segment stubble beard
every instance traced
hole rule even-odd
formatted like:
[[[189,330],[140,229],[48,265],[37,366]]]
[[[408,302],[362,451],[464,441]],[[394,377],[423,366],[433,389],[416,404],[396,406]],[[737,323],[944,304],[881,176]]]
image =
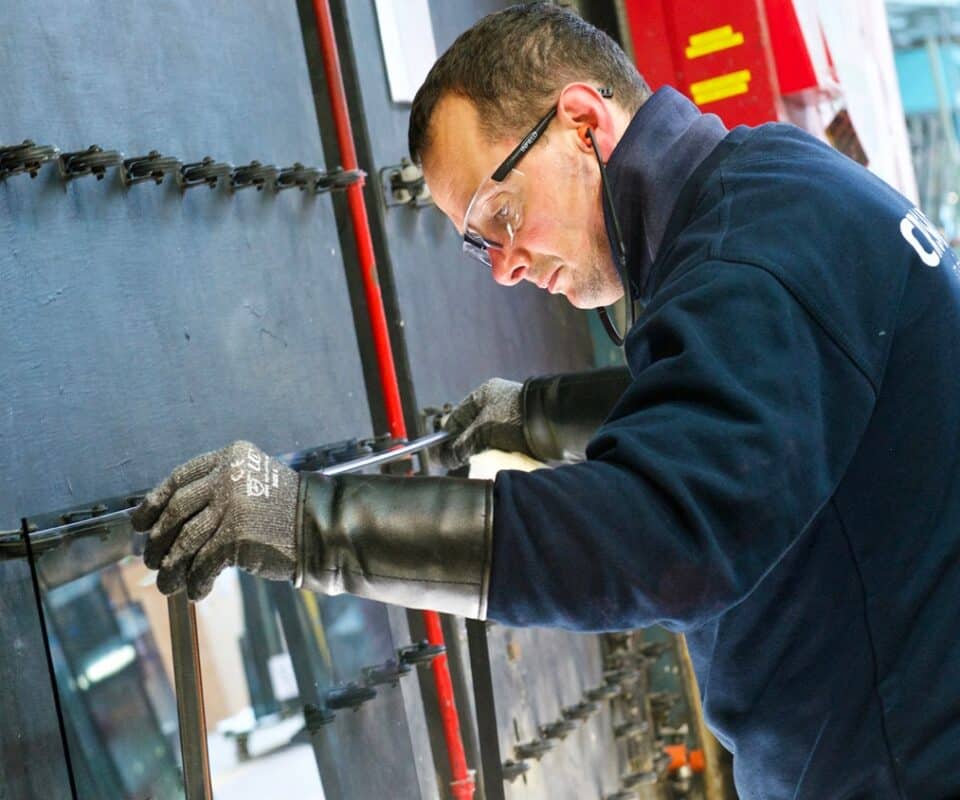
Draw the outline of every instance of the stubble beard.
[[[567,294],[568,301],[577,308],[588,309],[611,305],[623,296],[622,283],[612,259],[605,232],[603,232],[600,242],[597,236],[593,237],[591,252],[576,276],[573,284]]]

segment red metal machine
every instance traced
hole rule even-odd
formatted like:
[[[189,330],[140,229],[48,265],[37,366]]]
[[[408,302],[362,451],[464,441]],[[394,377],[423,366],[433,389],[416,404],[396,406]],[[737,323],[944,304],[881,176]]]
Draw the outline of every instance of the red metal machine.
[[[799,103],[816,102],[825,95],[836,95],[837,87],[827,46],[815,17],[800,15],[793,0],[727,0],[721,3],[704,3],[697,0],[625,0],[626,15],[638,67],[654,90],[667,83],[686,93],[702,110],[718,114],[729,127],[741,124],[754,125],[788,118],[785,97]]]

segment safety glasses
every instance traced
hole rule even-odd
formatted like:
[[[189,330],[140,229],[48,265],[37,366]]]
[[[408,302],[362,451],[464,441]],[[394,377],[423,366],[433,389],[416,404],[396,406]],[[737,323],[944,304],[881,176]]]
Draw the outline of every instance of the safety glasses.
[[[471,199],[464,217],[463,250],[466,255],[481,262],[488,267],[492,266],[491,251],[500,251],[513,244],[517,234],[522,226],[526,197],[526,184],[520,171],[516,169],[517,165],[540,138],[558,112],[555,104],[534,126],[489,177],[477,189]],[[605,98],[612,97],[612,89],[598,87],[598,92]]]

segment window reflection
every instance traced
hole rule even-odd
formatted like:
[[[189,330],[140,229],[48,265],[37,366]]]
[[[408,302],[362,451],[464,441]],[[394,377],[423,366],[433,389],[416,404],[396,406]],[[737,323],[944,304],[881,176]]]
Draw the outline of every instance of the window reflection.
[[[303,703],[271,589],[286,592],[294,599],[297,593],[288,585],[271,584],[231,568],[219,576],[210,595],[196,607],[212,785],[216,800],[240,800],[263,797],[322,797],[322,787],[310,738],[304,730]],[[319,627],[316,652],[322,666],[323,639]]]
[[[429,664],[438,651],[425,643],[411,644],[403,612],[392,621],[386,606],[348,596],[327,598],[295,590],[290,584],[256,579],[234,569],[222,573],[207,599],[193,607],[204,692],[203,715],[190,691],[175,692],[175,674],[192,674],[193,655],[192,622],[184,628],[180,603],[171,603],[155,589],[155,574],[141,563],[142,536],[133,534],[122,511],[131,500],[114,498],[99,506],[104,517],[81,518],[80,528],[56,528],[79,513],[45,515],[30,521],[41,533],[33,538],[38,580],[72,767],[80,797],[101,800],[178,800],[185,797],[181,734],[193,749],[186,752],[191,784],[203,792],[203,757],[197,751],[204,720],[213,794],[219,800],[271,797],[331,797],[407,796],[418,791],[419,780],[400,681],[416,681],[416,666]],[[357,770],[353,758],[373,751],[377,761]],[[20,543],[4,542],[8,557],[15,555]],[[178,621],[175,652],[169,620]],[[394,625],[402,641],[394,641]]]
[[[38,574],[42,589],[42,600],[78,792],[82,798],[128,798],[162,800],[182,798],[176,706],[168,655],[165,665],[161,646],[168,641],[164,615],[158,615],[144,601],[144,570],[137,558],[123,554],[123,539],[115,534],[107,543],[97,538],[68,542],[38,558]],[[104,564],[105,551],[117,556]]]
[[[80,797],[92,800],[178,800],[184,797],[179,732],[167,599],[155,588],[155,573],[143,567],[136,536],[125,526],[112,526],[102,535],[70,537],[37,555],[38,576],[72,763]],[[266,583],[232,569],[220,577],[211,596],[196,607],[212,784],[217,800],[241,800],[270,796],[323,797],[311,738],[305,734],[301,697],[277,611],[277,604]],[[317,698],[330,683],[329,656],[325,651],[317,608],[299,599],[291,587],[283,586],[293,604],[311,638],[310,657],[317,681]]]

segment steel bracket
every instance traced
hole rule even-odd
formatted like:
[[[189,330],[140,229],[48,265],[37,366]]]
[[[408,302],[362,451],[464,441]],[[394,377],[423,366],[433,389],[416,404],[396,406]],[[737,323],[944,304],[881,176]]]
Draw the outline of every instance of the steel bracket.
[[[34,179],[42,165],[57,158],[60,152],[55,146],[37,145],[31,140],[27,139],[21,145],[5,146],[0,146],[0,182],[10,176],[26,172]]]
[[[380,170],[380,182],[385,204],[389,207],[398,206],[421,207],[433,204],[429,189],[425,182],[422,170],[405,157],[399,164],[385,167]]]
[[[60,154],[58,159],[59,169],[62,178],[66,181],[93,174],[99,181],[103,179],[108,168],[120,166],[123,160],[123,154],[114,150],[103,150],[99,145],[91,145],[87,150]]]
[[[128,187],[135,184],[152,180],[155,184],[160,185],[168,173],[176,173],[182,165],[180,161],[173,157],[164,156],[159,152],[154,150],[145,156],[124,159],[121,165],[121,179],[124,185]]]

